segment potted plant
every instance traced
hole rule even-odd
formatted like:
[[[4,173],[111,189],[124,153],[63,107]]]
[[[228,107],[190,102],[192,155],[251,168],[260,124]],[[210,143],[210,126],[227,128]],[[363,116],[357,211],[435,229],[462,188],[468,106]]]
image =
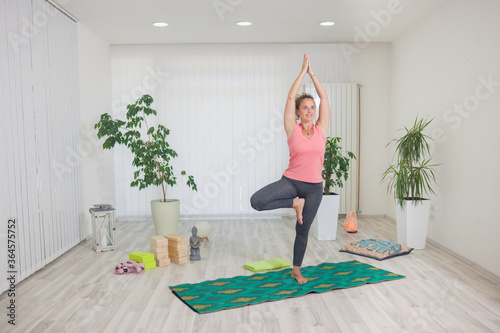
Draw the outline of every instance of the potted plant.
[[[343,187],[343,182],[348,180],[348,172],[350,168],[350,160],[355,159],[355,155],[351,152],[344,153],[341,149],[340,145],[341,137],[327,137],[326,144],[322,175],[324,182],[324,192],[322,200],[315,219],[315,226],[313,229],[315,237],[319,240],[335,240],[336,238],[340,199],[340,195],[331,191],[333,187]]]
[[[418,249],[425,248],[426,239],[430,208],[430,200],[423,195],[435,194],[431,186],[436,182],[433,168],[438,165],[430,165],[430,147],[428,141],[432,139],[423,133],[427,126],[431,123],[432,119],[419,119],[417,115],[412,128],[404,128],[406,134],[401,137],[390,141],[395,144],[395,150],[396,162],[388,167],[383,174],[382,181],[388,181],[387,192],[393,192],[396,203],[397,237],[399,243]]]
[[[130,187],[137,187],[141,190],[151,186],[162,186],[163,198],[151,201],[151,206],[156,235],[176,234],[181,201],[177,199],[167,199],[166,191],[168,186],[174,186],[177,182],[177,177],[170,162],[179,155],[171,148],[167,140],[170,130],[160,124],[155,127],[148,125],[147,120],[149,116],[157,116],[157,111],[150,107],[153,102],[153,98],[146,94],[141,97],[134,103],[127,106],[126,121],[114,119],[107,113],[102,114],[99,122],[94,127],[98,130],[97,134],[98,138],[106,138],[102,146],[106,149],[110,149],[117,145],[123,145],[130,149],[134,157],[132,163],[137,169],[134,173],[134,179],[131,183]],[[197,192],[197,187],[193,177],[189,175],[186,185]],[[186,171],[181,171],[180,175],[186,175]]]

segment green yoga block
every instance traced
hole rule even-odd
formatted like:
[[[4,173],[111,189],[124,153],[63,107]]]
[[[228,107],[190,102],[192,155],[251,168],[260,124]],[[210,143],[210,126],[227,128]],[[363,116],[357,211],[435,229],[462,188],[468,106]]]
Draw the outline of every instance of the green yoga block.
[[[133,260],[139,263],[142,263],[147,264],[151,262],[155,263],[154,255],[155,254],[142,251],[138,251],[129,254],[129,260]],[[148,269],[147,266],[146,264],[146,269]],[[155,267],[151,267],[149,268],[153,268]]]
[[[151,269],[156,267],[156,261],[151,261],[153,262],[148,262],[144,263],[145,265],[145,269],[143,270],[146,270]]]
[[[290,262],[287,261],[283,259],[277,258],[275,259],[259,261],[251,263],[244,264],[244,268],[254,272],[259,272],[268,270],[272,270],[284,268],[291,266]]]

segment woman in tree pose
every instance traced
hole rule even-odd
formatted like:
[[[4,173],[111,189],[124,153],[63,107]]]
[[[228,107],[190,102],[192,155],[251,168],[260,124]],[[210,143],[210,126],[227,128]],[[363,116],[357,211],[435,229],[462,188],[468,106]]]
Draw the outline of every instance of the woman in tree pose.
[[[308,280],[302,276],[300,269],[306,249],[309,231],[322,199],[322,172],[326,141],[325,136],[329,126],[330,118],[329,103],[324,88],[312,70],[308,55],[305,53],[300,74],[294,82],[287,97],[284,114],[284,126],[288,141],[290,157],[289,165],[280,180],[266,186],[255,193],[250,200],[253,208],[259,211],[283,208],[293,208],[296,212],[297,219],[293,255],[293,265],[292,278],[296,279],[300,285]],[[318,120],[314,123],[316,112],[316,107],[313,97],[308,94],[297,95],[305,74],[310,76],[320,99]],[[300,119],[300,124],[296,121]]]

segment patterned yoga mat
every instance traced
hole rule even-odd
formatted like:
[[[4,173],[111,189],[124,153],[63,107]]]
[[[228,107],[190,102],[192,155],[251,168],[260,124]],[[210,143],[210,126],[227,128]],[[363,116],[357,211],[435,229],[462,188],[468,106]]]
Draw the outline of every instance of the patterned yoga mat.
[[[270,301],[274,301],[292,297],[297,297],[312,292],[325,292],[334,289],[348,288],[360,285],[404,278],[404,276],[380,269],[376,267],[353,260],[348,262],[332,263],[325,263],[315,266],[309,266],[301,268],[302,275],[308,279],[308,283],[300,284],[290,277],[292,268],[247,276],[238,276],[231,278],[225,278],[193,284],[182,284],[170,287],[174,294],[195,311],[199,313],[211,312]]]

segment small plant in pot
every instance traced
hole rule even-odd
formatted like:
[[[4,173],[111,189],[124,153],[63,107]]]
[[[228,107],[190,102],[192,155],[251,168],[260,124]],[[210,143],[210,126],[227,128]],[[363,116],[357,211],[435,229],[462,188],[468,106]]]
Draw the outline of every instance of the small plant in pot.
[[[315,228],[313,229],[315,237],[319,240],[335,240],[337,228],[339,209],[340,197],[338,194],[331,192],[333,187],[343,187],[344,181],[347,181],[351,160],[356,159],[355,155],[351,152],[343,152],[340,145],[341,137],[327,137],[326,142],[325,153],[322,173],[322,177],[324,181],[324,194],[316,218]]]
[[[137,169],[134,173],[134,179],[131,183],[130,187],[137,187],[141,190],[153,186],[162,186],[163,198],[151,202],[153,218],[157,235],[163,235],[177,232],[177,224],[180,206],[179,199],[167,199],[167,187],[177,185],[177,176],[174,171],[170,161],[178,156],[175,150],[171,148],[167,140],[170,130],[160,124],[155,127],[148,125],[147,119],[157,115],[157,111],[152,108],[153,98],[146,94],[141,97],[134,103],[127,106],[126,120],[114,119],[107,113],[102,114],[99,122],[95,124],[98,138],[106,138],[103,144],[103,149],[110,149],[118,145],[124,145],[131,151],[134,156],[132,163]],[[193,177],[188,174],[186,185],[196,192],[197,187]],[[180,175],[186,176],[186,172],[181,170]]]
[[[350,161],[357,158],[355,156],[352,152],[347,152],[347,156],[344,155],[339,144],[342,138],[338,137],[327,137],[326,142],[326,146],[322,174],[324,182],[324,194],[327,195],[331,194],[330,189],[336,186],[342,188],[343,186],[343,181],[347,181],[348,177],[348,172],[350,168]]]
[[[438,165],[430,163],[430,146],[428,142],[431,138],[423,133],[433,119],[421,119],[417,116],[411,128],[404,127],[405,135],[390,142],[395,144],[395,163],[390,165],[383,174],[382,181],[388,181],[387,192],[393,192],[396,203],[396,213],[398,242],[416,249],[424,249],[425,245],[430,208],[430,199],[423,197],[434,193],[432,187],[436,182],[433,168]]]

